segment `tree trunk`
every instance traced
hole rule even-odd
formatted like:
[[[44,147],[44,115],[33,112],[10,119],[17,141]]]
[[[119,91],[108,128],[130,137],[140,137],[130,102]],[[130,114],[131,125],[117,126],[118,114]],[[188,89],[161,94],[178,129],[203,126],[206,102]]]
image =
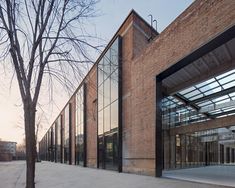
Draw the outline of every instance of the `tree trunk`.
[[[35,165],[36,149],[35,130],[35,118],[36,108],[33,104],[30,99],[26,99],[24,102],[24,116],[25,126],[26,146],[26,161],[27,165],[26,176],[26,188],[35,188],[35,184],[34,180],[35,176]]]

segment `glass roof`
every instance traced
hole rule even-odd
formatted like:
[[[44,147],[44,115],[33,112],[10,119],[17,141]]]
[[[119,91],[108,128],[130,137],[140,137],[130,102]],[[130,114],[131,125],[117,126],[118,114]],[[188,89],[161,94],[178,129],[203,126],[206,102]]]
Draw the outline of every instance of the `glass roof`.
[[[201,121],[205,121],[209,119],[213,119],[235,114],[235,69],[195,85],[185,89],[177,93],[172,96],[165,97],[162,102],[163,118],[163,123],[170,126],[174,126],[188,124]],[[229,89],[229,92],[223,92]]]

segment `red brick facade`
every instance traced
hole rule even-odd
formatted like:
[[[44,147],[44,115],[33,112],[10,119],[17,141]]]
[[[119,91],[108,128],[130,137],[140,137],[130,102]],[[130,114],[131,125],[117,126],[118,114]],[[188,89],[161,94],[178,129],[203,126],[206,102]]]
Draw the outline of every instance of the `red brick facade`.
[[[235,1],[231,0],[211,0],[207,1],[201,0],[196,1],[188,8],[156,38],[144,52],[134,59],[131,64],[131,73],[134,77],[131,82],[130,104],[126,106],[125,110],[130,112],[131,122],[130,126],[135,127],[132,132],[131,137],[133,141],[130,145],[132,153],[135,156],[131,167],[132,171],[138,170],[149,173],[154,174],[155,164],[155,103],[155,79],[157,75],[193,51],[209,41],[227,29],[235,24]]]
[[[108,46],[108,48],[117,35],[122,36],[122,75],[121,79],[122,85],[122,120],[123,130],[122,134],[123,146],[123,152],[122,156],[123,166],[123,171],[126,172],[151,175],[155,175],[155,115],[156,105],[155,92],[156,88],[155,81],[156,76],[168,68],[176,63],[181,59],[226,30],[235,24],[235,0],[197,0],[189,7],[159,35],[151,29],[149,25],[133,11],[129,15]],[[82,83],[86,83],[86,110],[87,142],[87,167],[97,167],[97,64],[95,64]],[[73,96],[69,102],[74,103]],[[150,39],[152,32],[153,40]],[[75,119],[73,119],[73,124],[75,123]],[[74,147],[74,141],[71,146]],[[73,158],[73,164],[75,159]]]

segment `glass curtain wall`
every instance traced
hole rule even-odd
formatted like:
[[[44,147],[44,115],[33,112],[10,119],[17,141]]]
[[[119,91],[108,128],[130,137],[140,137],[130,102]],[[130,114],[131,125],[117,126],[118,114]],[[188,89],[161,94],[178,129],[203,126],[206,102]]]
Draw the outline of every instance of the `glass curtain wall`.
[[[61,159],[61,117],[60,115],[56,121],[55,125],[56,139],[56,145],[55,143],[56,149],[56,162],[62,162]]]
[[[84,130],[85,126],[84,121],[84,86],[82,86],[78,91],[76,94],[76,164],[79,165],[84,165],[85,156],[84,145]]]
[[[40,156],[39,156],[41,160],[45,160],[45,144],[44,139],[45,141],[45,136],[44,136],[39,143],[39,152]]]
[[[61,116],[59,116],[59,117],[44,136],[39,143],[40,155],[40,159],[50,161],[61,162],[61,123]]]
[[[45,160],[48,160],[48,135],[46,132],[45,139],[45,147],[46,145],[45,150]]]
[[[46,136],[44,136],[43,141],[43,160],[47,160],[46,159],[47,145],[46,144]]]
[[[65,118],[64,129],[64,163],[70,164],[70,106],[72,104],[68,104],[65,109],[65,113],[64,118]]]
[[[44,151],[43,144],[43,137],[39,143],[39,156],[41,160],[45,160],[43,158]]]
[[[218,164],[219,146],[219,142],[217,138],[218,136],[218,131],[217,129],[213,129],[211,130],[210,130],[188,134],[184,134],[176,135],[175,137],[176,141],[175,145],[173,140],[170,141],[170,143],[169,147],[176,148],[175,155],[176,155],[175,164],[174,161],[171,165],[167,164],[166,163],[166,168],[182,168],[193,167],[202,166],[213,165]],[[171,138],[174,139],[174,137]]]
[[[51,161],[54,162],[55,160],[55,124],[53,124],[51,128]]]
[[[164,142],[164,169],[185,168],[214,165],[229,163],[229,164],[234,163],[235,147],[235,135],[233,130],[235,130],[235,126],[231,126],[231,127],[212,129],[204,131],[197,132],[184,134],[179,134],[172,136],[168,139],[166,139],[166,135],[164,135],[165,140],[169,140],[166,142]]]
[[[98,164],[99,168],[101,168],[117,170],[118,166],[118,106],[118,96],[119,88],[118,90],[119,74],[119,38],[117,38],[112,45],[107,51],[104,56],[100,61],[98,65]]]
[[[48,156],[47,161],[50,161],[51,159],[51,140],[52,142],[51,137],[51,129],[49,129],[47,133],[47,137],[48,147]]]
[[[39,143],[39,158],[42,159],[42,139]]]
[[[48,133],[46,133],[39,144],[40,146],[40,159],[43,160],[48,160],[48,140],[47,139]]]

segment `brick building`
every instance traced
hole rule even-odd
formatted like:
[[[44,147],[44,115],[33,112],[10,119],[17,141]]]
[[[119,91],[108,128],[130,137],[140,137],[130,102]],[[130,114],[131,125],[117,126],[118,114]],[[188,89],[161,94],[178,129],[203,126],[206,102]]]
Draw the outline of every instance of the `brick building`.
[[[16,144],[17,144],[16,142],[4,141],[0,141],[0,161],[10,161],[14,159],[16,159]]]
[[[46,160],[90,167],[117,170],[115,171],[161,176],[163,170],[222,164],[227,163],[234,163],[235,159],[235,41],[235,1],[231,0],[196,0],[162,32],[158,33],[133,10],[129,14],[103,52],[77,89],[74,94],[65,106],[39,144],[40,156],[42,160]]]

